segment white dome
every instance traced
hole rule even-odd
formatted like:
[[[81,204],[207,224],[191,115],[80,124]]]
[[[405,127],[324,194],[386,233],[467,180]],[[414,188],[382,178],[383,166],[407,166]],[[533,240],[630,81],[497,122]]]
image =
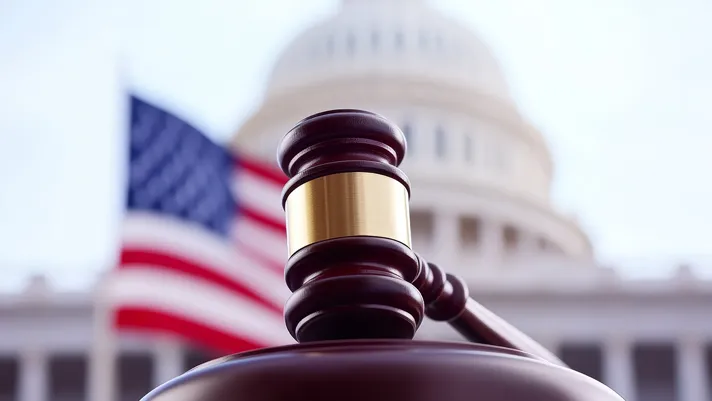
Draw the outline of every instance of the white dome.
[[[348,78],[365,74],[379,75],[395,79],[415,78],[437,82],[441,85],[455,85],[460,88],[464,86],[479,93],[509,100],[509,90],[499,66],[488,47],[469,30],[457,22],[436,12],[421,0],[343,0],[339,12],[334,16],[303,32],[288,45],[273,69],[267,90],[268,96],[285,92],[303,86],[309,86],[326,79]]]
[[[236,148],[273,161],[278,144],[285,133],[306,116],[331,109],[363,109],[378,113],[399,125],[408,139],[408,153],[402,167],[412,182],[411,217],[414,244],[425,257],[440,261],[449,259],[453,268],[474,272],[473,266],[530,265],[532,252],[545,258],[562,256],[588,259],[592,252],[588,238],[575,221],[560,215],[551,204],[552,161],[549,151],[540,133],[523,119],[510,95],[505,79],[492,53],[472,32],[431,8],[423,0],[345,0],[336,14],[304,32],[288,45],[274,68],[263,103],[241,128],[233,143]]]

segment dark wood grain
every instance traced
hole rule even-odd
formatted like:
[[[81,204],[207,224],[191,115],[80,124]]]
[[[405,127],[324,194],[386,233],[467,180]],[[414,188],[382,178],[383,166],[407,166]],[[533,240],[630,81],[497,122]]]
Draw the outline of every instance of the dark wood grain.
[[[424,298],[426,316],[432,320],[447,322],[471,342],[515,349],[525,352],[531,355],[561,366],[566,366],[558,357],[526,334],[469,297],[469,291],[464,280],[452,274],[447,274],[435,264],[425,262],[425,260],[418,256],[420,269],[419,274],[414,283]]]
[[[422,342],[402,340],[362,340],[303,344],[242,354],[207,363],[168,383],[147,396],[143,401],[413,401],[621,401],[618,396],[602,384],[573,370],[565,369],[534,358],[515,350],[463,343]]]
[[[394,240],[372,237],[343,237],[319,242],[301,249],[290,258],[287,264],[285,276],[288,285],[293,292],[285,307],[285,318],[288,330],[300,342],[348,339],[383,338],[412,338],[423,319],[424,311],[423,300],[419,291],[410,283],[418,275],[418,264],[415,255],[405,246]]]
[[[563,366],[558,359],[518,330],[471,299],[464,281],[427,262],[404,244],[387,238],[355,236],[324,240],[306,246],[292,255],[286,265],[285,280],[293,294],[285,306],[285,319],[288,330],[301,344],[242,353],[207,363],[161,386],[145,397],[144,401],[512,401],[622,401],[619,396],[602,384]],[[368,172],[386,175],[401,182],[410,190],[408,179],[398,167],[405,155],[406,145],[402,134],[395,125],[375,114],[356,110],[335,110],[306,118],[285,136],[278,153],[279,165],[291,179],[283,191],[284,200],[294,188],[317,177],[342,172]],[[425,314],[431,319],[448,322],[475,344],[411,341]]]
[[[404,160],[406,149],[406,143],[404,135],[397,126],[380,116],[369,112],[357,110],[332,110],[310,116],[301,121],[285,135],[279,146],[277,157],[279,166],[290,179],[283,189],[283,204],[291,191],[303,183],[325,175],[349,172],[371,172],[388,176],[401,182],[410,192],[410,184],[405,174],[397,167]]]
[[[418,274],[419,268],[417,257],[409,248],[394,240],[377,237],[346,237],[328,240],[309,245],[292,255],[286,265],[286,282],[293,294],[285,305],[285,318],[288,330],[300,342],[348,339],[381,338],[413,338],[424,316],[424,303],[419,291],[411,284]],[[405,155],[406,147],[405,137],[396,125],[373,113],[356,110],[334,110],[317,114],[304,119],[285,135],[278,150],[278,164],[290,178],[283,192],[283,204],[292,190],[303,183],[325,175],[349,172],[367,172],[381,174],[400,181],[410,191],[410,186],[406,176],[398,167]]]

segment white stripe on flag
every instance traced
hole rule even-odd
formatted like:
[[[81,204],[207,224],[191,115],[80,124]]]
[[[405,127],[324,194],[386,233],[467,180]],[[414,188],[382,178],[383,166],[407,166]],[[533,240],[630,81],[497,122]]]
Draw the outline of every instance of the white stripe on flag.
[[[134,247],[157,251],[194,261],[252,289],[278,306],[283,306],[290,294],[281,274],[276,274],[273,268],[265,266],[260,262],[240,253],[229,240],[220,238],[197,226],[187,225],[179,220],[148,213],[132,212],[127,214],[124,220],[122,239],[122,246],[127,249]]]
[[[246,169],[240,169],[234,177],[233,182],[233,191],[234,195],[238,201],[238,208],[240,205],[260,213],[269,218],[277,222],[285,222],[285,214],[281,204],[281,195],[282,187]]]
[[[252,219],[247,219],[238,217],[234,225],[233,232],[233,237],[238,241],[266,259],[274,263],[274,266],[283,267],[287,260],[287,240],[285,232],[278,232],[270,228],[265,229],[261,223]]]
[[[106,301],[115,307],[136,307],[169,313],[237,337],[249,338],[252,342],[270,345],[282,345],[294,343],[285,326],[282,316],[234,293],[206,281],[167,271],[157,271],[148,267],[144,269],[116,270],[108,281],[104,294]]]

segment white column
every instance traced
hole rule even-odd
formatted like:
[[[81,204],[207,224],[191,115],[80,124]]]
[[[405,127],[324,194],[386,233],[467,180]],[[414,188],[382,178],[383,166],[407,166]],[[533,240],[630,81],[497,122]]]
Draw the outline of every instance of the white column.
[[[89,357],[89,375],[87,385],[88,399],[92,401],[113,401],[117,399],[117,380],[118,376],[117,365],[117,356],[119,352],[118,336],[113,327],[112,322],[114,315],[112,310],[104,295],[111,292],[105,290],[109,282],[109,275],[103,277],[95,289],[93,324],[93,337]]]
[[[707,372],[706,353],[704,342],[695,337],[687,337],[681,339],[677,345],[676,350],[676,357],[677,361],[676,365],[678,401],[709,401],[709,389],[707,381],[708,376]]]
[[[23,351],[20,355],[20,372],[19,401],[46,401],[49,386],[48,373],[49,368],[46,355],[42,350],[34,349]]]
[[[433,253],[437,255],[437,260],[430,261],[445,269],[444,270],[449,271],[456,266],[455,256],[459,253],[459,249],[461,248],[460,239],[458,215],[456,212],[446,211],[436,211],[434,215]]]
[[[158,386],[178,376],[183,373],[183,349],[179,341],[170,337],[166,337],[159,340],[156,345],[154,355],[154,386]]]
[[[627,401],[636,401],[637,395],[635,376],[634,356],[632,350],[632,344],[624,339],[614,338],[606,341],[604,345],[604,370],[603,375],[605,384],[615,391]]]
[[[501,263],[504,249],[503,232],[503,225],[496,221],[485,219],[481,220],[481,242],[480,246],[482,269],[490,269],[498,267]]]

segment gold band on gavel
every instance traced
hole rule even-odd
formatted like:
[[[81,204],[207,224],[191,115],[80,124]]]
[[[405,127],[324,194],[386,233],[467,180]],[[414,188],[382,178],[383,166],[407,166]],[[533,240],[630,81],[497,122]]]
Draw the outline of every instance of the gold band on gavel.
[[[409,199],[408,192],[402,183],[385,175],[363,172],[349,172],[323,176],[302,184],[289,194],[285,203],[288,243],[288,252],[290,257],[301,248],[319,241],[341,237],[358,236],[372,236],[390,238],[411,247],[411,236],[409,216]]]

